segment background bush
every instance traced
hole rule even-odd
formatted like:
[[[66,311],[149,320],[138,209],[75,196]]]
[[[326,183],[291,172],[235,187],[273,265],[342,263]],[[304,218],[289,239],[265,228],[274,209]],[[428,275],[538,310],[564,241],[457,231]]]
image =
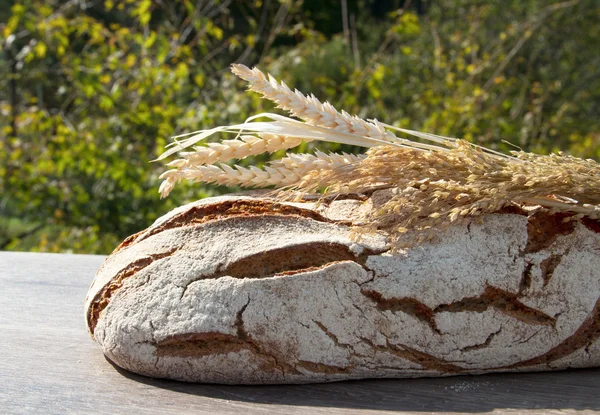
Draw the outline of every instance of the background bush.
[[[560,149],[580,157],[600,157],[600,4],[595,0],[550,1],[546,0],[499,1],[454,0],[408,1],[349,0],[326,2],[314,0],[178,1],[0,0],[0,249],[109,253],[122,238],[143,228],[176,205],[232,189],[198,185],[177,187],[170,198],[160,201],[157,191],[162,165],[149,163],[159,155],[171,135],[239,121],[254,113],[273,109],[256,95],[243,93],[244,85],[228,73],[228,65],[233,62],[259,66],[285,82],[349,112],[404,127],[463,138],[507,151],[514,145],[525,150],[546,153]]]

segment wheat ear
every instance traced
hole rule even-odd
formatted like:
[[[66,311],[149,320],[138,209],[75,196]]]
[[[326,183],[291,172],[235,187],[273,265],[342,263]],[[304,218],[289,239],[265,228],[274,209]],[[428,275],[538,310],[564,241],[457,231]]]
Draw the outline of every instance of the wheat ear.
[[[225,185],[249,187],[265,187],[272,186],[280,188],[294,185],[302,180],[303,176],[310,172],[325,170],[335,170],[344,166],[353,165],[363,160],[365,156],[332,153],[328,154],[316,150],[315,155],[309,154],[289,154],[285,157],[270,163],[262,169],[252,166],[246,168],[238,165],[230,166],[225,164],[215,165],[197,165],[164,172],[159,178],[164,179],[159,190],[161,197],[166,197],[178,181],[187,180]]]
[[[301,144],[303,139],[272,134],[264,133],[257,136],[249,135],[241,135],[238,140],[225,140],[219,143],[207,143],[206,147],[195,146],[193,152],[179,152],[183,159],[178,159],[166,164],[170,167],[182,168],[200,165],[209,165],[218,162],[226,162],[233,159],[241,160],[247,157],[265,153],[270,153],[295,147]]]
[[[248,82],[248,89],[261,94],[265,98],[277,104],[278,108],[288,111],[291,115],[301,119],[309,125],[326,128],[330,131],[340,132],[375,140],[369,144],[351,144],[368,147],[375,145],[389,144],[432,151],[440,151],[447,147],[453,147],[456,139],[402,128],[380,122],[376,119],[365,120],[355,115],[350,114],[343,110],[339,111],[326,100],[323,104],[314,95],[306,96],[296,89],[292,91],[283,81],[279,83],[271,74],[266,75],[256,67],[251,69],[241,64],[233,64],[231,69],[235,75]],[[434,145],[422,143],[404,139],[397,136],[389,130],[394,130],[434,143]],[[483,147],[472,145],[497,157],[505,158],[510,156]],[[270,116],[274,114],[259,114]],[[258,118],[256,116],[249,119]]]
[[[235,64],[231,66],[233,73],[249,83],[249,90],[259,93],[265,98],[270,100],[277,104],[278,108],[288,111],[294,116],[304,120],[307,124],[328,128],[339,131],[378,139],[386,141],[395,141],[397,137],[376,120],[369,122],[358,117],[351,115],[344,111],[340,112],[328,102],[321,103],[314,95],[306,96],[301,92],[297,90],[292,91],[283,81],[279,83],[273,76],[265,74],[257,68],[251,69],[241,64]]]

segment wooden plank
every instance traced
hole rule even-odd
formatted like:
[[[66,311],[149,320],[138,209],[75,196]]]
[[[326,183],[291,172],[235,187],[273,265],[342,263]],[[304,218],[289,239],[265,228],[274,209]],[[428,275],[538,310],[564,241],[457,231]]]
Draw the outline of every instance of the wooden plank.
[[[600,414],[600,369],[594,369],[549,373],[507,374],[407,380],[369,380],[311,385],[271,386],[231,386],[188,384],[171,381],[150,379],[125,372],[109,363],[86,333],[83,315],[83,305],[88,286],[104,257],[97,256],[19,253],[0,252],[0,414],[124,413],[177,414],[182,412],[236,414],[317,414],[420,413],[486,412],[503,413],[569,413],[584,410]]]

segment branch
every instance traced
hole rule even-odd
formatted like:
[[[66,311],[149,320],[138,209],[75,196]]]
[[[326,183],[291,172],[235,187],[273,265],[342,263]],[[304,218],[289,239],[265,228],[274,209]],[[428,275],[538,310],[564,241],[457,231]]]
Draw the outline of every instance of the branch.
[[[0,244],[0,250],[4,250],[10,244],[14,241],[20,240],[25,238],[34,234],[44,227],[46,225],[42,224],[39,224],[34,227],[11,238],[8,238]]]

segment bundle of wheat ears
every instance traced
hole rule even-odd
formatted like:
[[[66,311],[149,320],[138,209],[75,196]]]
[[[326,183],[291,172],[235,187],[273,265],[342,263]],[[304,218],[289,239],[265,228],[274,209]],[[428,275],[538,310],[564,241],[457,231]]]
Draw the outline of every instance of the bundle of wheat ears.
[[[399,235],[409,229],[421,230],[434,229],[465,218],[494,212],[511,205],[536,207],[554,212],[568,212],[567,221],[585,217],[600,218],[600,166],[597,162],[560,154],[543,155],[514,151],[509,155],[457,139],[395,127],[375,120],[365,120],[336,109],[328,102],[322,103],[313,95],[307,96],[255,68],[237,64],[232,66],[233,73],[249,83],[249,89],[276,103],[278,108],[288,111],[293,118],[271,113],[258,114],[239,124],[198,131],[176,137],[159,161],[177,153],[181,157],[167,164],[171,169],[161,175],[162,183],[159,190],[162,197],[166,197],[177,182],[184,180],[247,187],[273,187],[281,190],[277,197],[289,198],[291,194],[316,194],[327,196],[345,193],[365,193],[376,189],[389,188],[391,196],[382,206],[372,212],[367,225]],[[364,155],[330,153],[298,154],[291,153],[260,168],[225,164],[231,160],[296,147],[303,141],[325,141],[369,148]],[[218,133],[235,134],[235,138],[217,143],[202,143],[206,138]],[[391,131],[414,137],[420,141],[401,138]]]

